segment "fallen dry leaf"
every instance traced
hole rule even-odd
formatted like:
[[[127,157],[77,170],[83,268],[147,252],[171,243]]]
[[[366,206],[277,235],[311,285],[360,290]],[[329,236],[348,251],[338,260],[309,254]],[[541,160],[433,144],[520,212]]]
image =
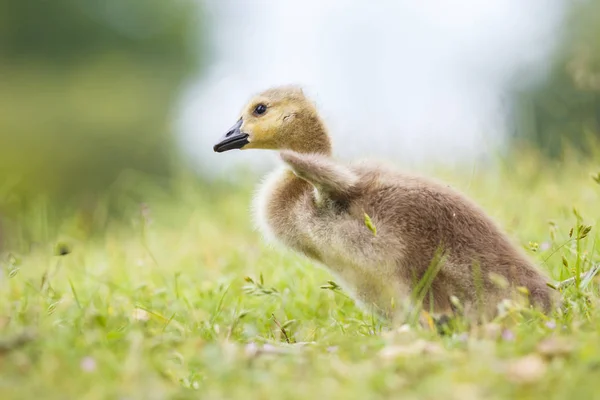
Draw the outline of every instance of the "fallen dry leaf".
[[[279,346],[271,344],[267,344],[259,345],[253,342],[248,344],[244,348],[244,352],[247,357],[256,357],[262,355],[281,355],[300,354],[303,348],[312,345],[316,342],[302,342],[296,343],[289,345],[281,345]]]
[[[410,357],[423,354],[436,355],[444,353],[444,350],[442,346],[436,343],[430,342],[423,340],[418,340],[414,342],[406,345],[391,345],[384,348],[379,353],[380,357],[388,360],[405,357]]]
[[[403,325],[399,327],[399,328],[382,332],[382,337],[389,343],[396,343],[400,342],[404,343],[408,343],[412,342],[417,339],[417,332],[412,329],[409,325]]]
[[[513,361],[508,364],[506,372],[508,379],[512,381],[512,382],[524,384],[533,383],[539,381],[545,374],[547,367],[543,359],[538,355],[532,354]]]
[[[496,323],[488,323],[482,327],[481,333],[483,338],[485,339],[492,340],[498,340],[500,337],[502,333],[502,326]]]
[[[561,357],[566,357],[573,351],[574,347],[572,343],[563,338],[554,337],[550,337],[542,341],[538,344],[537,349],[538,353],[548,358]]]

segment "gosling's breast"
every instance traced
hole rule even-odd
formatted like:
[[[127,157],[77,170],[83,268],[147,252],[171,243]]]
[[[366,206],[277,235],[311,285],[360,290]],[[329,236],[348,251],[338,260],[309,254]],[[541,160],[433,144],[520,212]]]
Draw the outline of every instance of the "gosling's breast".
[[[309,198],[312,192],[311,185],[292,174],[290,170],[284,167],[267,175],[257,191],[253,203],[253,210],[255,226],[263,235],[267,241],[278,241],[295,248],[300,238],[302,221],[312,216],[312,203]]]

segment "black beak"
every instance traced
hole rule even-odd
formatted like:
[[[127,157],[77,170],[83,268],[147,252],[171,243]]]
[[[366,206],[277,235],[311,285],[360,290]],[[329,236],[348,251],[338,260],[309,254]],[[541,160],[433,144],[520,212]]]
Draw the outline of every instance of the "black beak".
[[[214,145],[213,150],[216,152],[223,152],[234,149],[240,149],[244,146],[249,143],[248,139],[249,135],[240,131],[243,122],[241,118],[238,121],[227,133],[218,143]]]

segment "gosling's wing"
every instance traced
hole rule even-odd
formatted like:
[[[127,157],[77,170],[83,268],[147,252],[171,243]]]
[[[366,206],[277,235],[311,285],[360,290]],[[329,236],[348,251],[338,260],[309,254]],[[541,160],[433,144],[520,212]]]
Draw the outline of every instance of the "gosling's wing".
[[[321,196],[337,200],[345,199],[351,196],[355,190],[358,179],[357,175],[348,168],[335,162],[324,156],[316,154],[305,154],[289,151],[281,151],[280,155],[283,160],[292,170],[298,177],[310,183],[314,186]]]

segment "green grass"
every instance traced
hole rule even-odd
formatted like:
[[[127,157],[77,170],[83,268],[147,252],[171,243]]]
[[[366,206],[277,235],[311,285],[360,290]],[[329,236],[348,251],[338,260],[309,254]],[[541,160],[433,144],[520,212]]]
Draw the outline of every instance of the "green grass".
[[[444,336],[418,325],[398,329],[357,308],[344,292],[328,282],[333,277],[309,261],[282,250],[268,248],[252,229],[248,211],[253,181],[242,187],[212,187],[183,183],[169,192],[150,192],[144,198],[148,208],[131,210],[129,221],[109,224],[105,235],[87,240],[67,239],[71,254],[56,256],[57,239],[32,245],[30,252],[4,252],[0,264],[0,399],[87,399],[244,398],[284,399],[337,398],[473,399],[488,398],[598,398],[597,377],[600,372],[600,318],[597,281],[564,291],[566,312],[551,316],[511,313],[483,327],[459,328]],[[600,261],[600,186],[590,175],[600,173],[600,165],[573,160],[551,166],[528,154],[495,170],[434,173],[478,200],[555,280],[564,280]],[[30,226],[50,230],[44,212],[31,213]],[[64,221],[58,233],[73,236],[72,222]],[[592,226],[586,238],[577,239],[578,225]],[[129,208],[130,198],[117,203]]]

